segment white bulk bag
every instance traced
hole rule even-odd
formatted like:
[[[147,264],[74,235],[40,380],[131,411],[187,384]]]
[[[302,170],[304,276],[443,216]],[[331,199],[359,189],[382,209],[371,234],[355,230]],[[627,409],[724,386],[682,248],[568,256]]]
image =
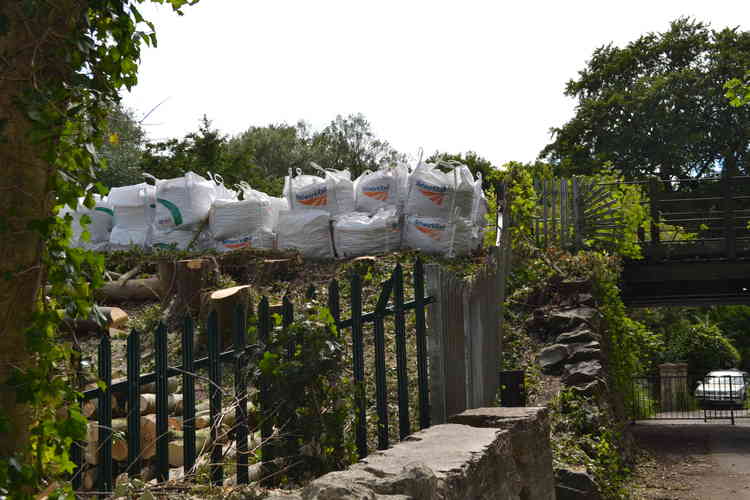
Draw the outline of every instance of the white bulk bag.
[[[274,232],[266,228],[261,228],[252,235],[251,241],[251,245],[253,248],[264,249],[277,249],[277,234]]]
[[[459,209],[459,216],[467,218],[472,217],[475,181],[469,169],[464,165],[451,166],[451,172],[443,172],[435,164],[420,163],[409,177],[408,186],[408,195],[405,208],[405,214],[427,217],[436,217],[449,218],[455,208]]]
[[[247,248],[264,249],[272,249],[276,248],[276,234],[266,228],[261,228],[251,235],[247,234],[215,241],[214,248],[220,252],[227,252],[235,250]]]
[[[85,198],[81,197],[78,201],[76,210],[72,210],[67,205],[60,211],[59,216],[63,218],[69,213],[72,218],[71,226],[73,233],[71,241],[72,246],[92,249],[96,249],[100,247],[102,243],[109,242],[110,234],[114,223],[113,218],[114,213],[111,206],[106,197],[102,197],[97,194],[93,195],[95,205],[93,209],[87,208],[84,204]],[[81,224],[81,218],[85,215],[90,218],[90,223],[84,228]],[[88,230],[90,237],[88,241],[82,241],[81,237],[84,230]]]
[[[355,211],[373,213],[379,209],[399,206],[405,199],[408,176],[408,169],[404,164],[393,167],[384,168],[373,172],[368,170],[358,177],[354,184],[355,198]]]
[[[303,210],[324,210],[334,216],[354,211],[354,188],[349,171],[324,170],[320,169],[324,173],[324,177],[312,175],[303,175],[299,169],[295,177],[285,176],[284,193],[292,211]]]
[[[207,175],[214,185],[215,199],[234,200],[238,200],[238,192],[225,186],[223,178],[218,174],[213,174],[207,171]]]
[[[269,200],[271,204],[271,223],[269,227],[271,232],[276,230],[278,224],[279,216],[280,212],[289,210],[289,204],[287,198],[281,198],[269,196]]]
[[[381,210],[372,215],[360,212],[355,212],[342,216],[333,223],[334,246],[338,257],[348,257],[390,252],[399,249],[401,245],[401,235],[399,219],[395,208]]]
[[[269,197],[263,193],[253,190],[245,192],[245,199],[241,201],[225,200],[220,199],[214,201],[209,214],[209,228],[214,238],[220,240],[241,235],[251,234],[262,227],[270,229],[273,223],[273,211]]]
[[[195,231],[187,230],[175,229],[170,231],[154,231],[152,235],[151,245],[157,249],[171,249],[186,250],[190,244],[194,242],[197,243],[198,239]]]
[[[110,243],[122,246],[136,245],[145,246],[149,241],[155,209],[155,187],[146,183],[135,185],[112,188],[107,199],[114,212],[114,223],[110,236]]]
[[[447,256],[466,255],[476,248],[477,242],[477,230],[467,219],[457,218],[452,222],[448,219],[414,216],[407,216],[404,223],[404,246],[422,251],[426,253]]]
[[[177,228],[188,228],[200,224],[207,216],[216,195],[216,184],[192,172],[188,172],[182,177],[156,181],[156,204],[155,227],[156,231],[167,231]]]
[[[329,225],[330,221],[330,214],[325,210],[306,210],[296,211],[284,211],[280,213],[277,230],[278,248],[283,249],[297,249],[304,257],[321,259],[334,258]]]
[[[252,237],[246,234],[246,235],[235,236],[223,239],[216,240],[214,248],[220,252],[227,252],[240,249],[252,247]]]

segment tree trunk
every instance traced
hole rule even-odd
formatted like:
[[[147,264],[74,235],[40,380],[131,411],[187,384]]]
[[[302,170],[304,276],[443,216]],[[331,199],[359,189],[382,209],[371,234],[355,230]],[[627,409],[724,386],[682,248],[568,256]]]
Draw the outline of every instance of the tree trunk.
[[[160,279],[156,277],[151,278],[131,279],[125,282],[119,280],[105,283],[96,293],[97,297],[110,303],[118,303],[134,301],[158,301],[163,297],[162,292],[162,283]]]
[[[221,350],[225,350],[229,348],[233,345],[233,337],[235,318],[237,308],[240,307],[245,311],[245,317],[249,313],[248,308],[250,301],[250,289],[249,285],[242,285],[216,291],[210,294],[210,311],[215,311],[217,315],[217,320],[218,332],[221,340],[220,345]]]
[[[218,282],[218,264],[215,259],[190,259],[176,261],[174,272],[174,289],[175,294],[168,308],[168,323],[173,324],[179,324],[187,313],[195,317],[200,314],[204,290],[215,286]]]
[[[38,294],[43,273],[41,258],[44,243],[39,233],[29,227],[31,222],[43,220],[52,214],[54,198],[51,194],[54,166],[45,159],[45,154],[55,146],[61,130],[54,131],[52,136],[32,142],[31,136],[32,122],[21,104],[37,88],[56,88],[73,76],[73,70],[60,52],[61,40],[67,40],[78,32],[87,3],[80,0],[61,0],[28,10],[25,2],[18,0],[0,1],[0,17],[8,31],[0,36],[0,59],[2,66],[0,87],[0,188],[0,276],[9,275],[11,279],[0,279],[0,412],[10,424],[4,432],[0,430],[0,456],[7,457],[19,452],[28,453],[28,436],[32,421],[29,406],[17,402],[16,392],[18,388],[9,384],[8,379],[16,369],[23,371],[34,362],[26,344],[25,331],[30,325],[32,314],[38,302]],[[64,107],[66,103],[58,101],[57,106]]]

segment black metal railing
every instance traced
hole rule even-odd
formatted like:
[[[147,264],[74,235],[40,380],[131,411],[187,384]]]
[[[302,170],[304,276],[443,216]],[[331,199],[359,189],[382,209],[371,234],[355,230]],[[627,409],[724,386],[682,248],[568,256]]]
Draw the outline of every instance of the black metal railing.
[[[736,418],[750,418],[750,404],[748,400],[748,391],[750,387],[750,380],[743,371],[737,374],[697,376],[692,374],[683,376],[652,376],[634,377],[632,381],[629,413],[632,421],[647,420],[693,420],[729,419],[733,423]]]
[[[114,475],[112,452],[112,394],[124,394],[127,402],[127,462],[117,469],[136,477],[141,474],[143,459],[140,403],[141,387],[155,382],[156,415],[155,476],[159,482],[168,480],[170,469],[168,448],[170,437],[168,416],[169,378],[180,377],[182,382],[182,411],[183,471],[186,475],[194,468],[199,451],[196,447],[196,380],[199,370],[207,369],[211,455],[209,476],[212,484],[221,484],[223,480],[221,425],[223,394],[233,393],[236,420],[229,436],[235,441],[237,483],[249,483],[249,420],[247,412],[248,390],[248,364],[267,348],[275,334],[271,308],[267,297],[262,297],[258,305],[255,325],[247,325],[248,311],[240,305],[235,311],[232,327],[232,348],[222,352],[216,310],[207,316],[208,356],[196,358],[194,354],[195,323],[187,316],[181,326],[181,365],[171,367],[168,361],[168,331],[163,321],[154,332],[154,372],[141,374],[142,332],[131,330],[127,342],[127,379],[112,383],[111,341],[108,335],[101,335],[98,354],[98,377],[104,386],[83,392],[83,402],[98,399],[97,423],[98,427],[96,491],[112,492]],[[376,307],[372,312],[363,312],[362,277],[353,273],[349,280],[349,318],[341,318],[341,295],[339,282],[334,279],[328,283],[327,304],[338,330],[351,330],[352,366],[355,396],[354,429],[357,451],[360,459],[368,454],[368,433],[367,422],[368,400],[365,388],[365,324],[372,323],[374,335],[374,378],[377,419],[377,449],[389,447],[388,419],[389,414],[386,358],[386,343],[395,342],[398,409],[398,434],[401,440],[411,433],[409,398],[406,313],[414,310],[414,341],[416,345],[416,360],[419,428],[430,426],[425,318],[426,307],[434,301],[434,297],[425,297],[424,271],[422,261],[416,258],[414,265],[413,300],[405,301],[403,269],[399,263],[381,287]],[[258,408],[262,463],[272,470],[274,460],[283,449],[273,442],[274,432],[272,413],[277,410],[275,396],[279,398],[260,383]],[[77,468],[72,477],[73,489],[80,490],[86,443],[74,443],[71,456]],[[294,305],[286,295],[280,309],[282,329],[288,328],[294,321]],[[222,365],[231,366],[233,386],[230,390],[222,386]],[[387,338],[384,319],[393,315],[394,339]],[[247,344],[248,326],[257,330],[258,344]],[[296,348],[292,342],[288,347],[290,354]],[[314,289],[309,289],[308,298],[315,295]]]

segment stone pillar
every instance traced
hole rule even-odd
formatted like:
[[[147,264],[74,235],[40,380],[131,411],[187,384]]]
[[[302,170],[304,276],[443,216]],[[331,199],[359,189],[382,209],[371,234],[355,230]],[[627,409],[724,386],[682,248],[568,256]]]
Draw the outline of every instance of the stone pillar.
[[[666,363],[658,366],[660,378],[661,411],[687,411],[687,400],[689,394],[688,385],[688,367],[687,363]]]

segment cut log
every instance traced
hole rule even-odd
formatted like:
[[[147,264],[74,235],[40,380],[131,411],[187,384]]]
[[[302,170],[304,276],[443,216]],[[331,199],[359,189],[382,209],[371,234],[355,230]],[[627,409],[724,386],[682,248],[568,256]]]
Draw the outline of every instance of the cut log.
[[[144,415],[151,414],[156,412],[156,394],[150,393],[145,393],[140,395],[139,405],[140,409],[140,415]],[[167,406],[168,412],[177,415],[182,415],[182,394],[169,394],[167,400]]]
[[[129,301],[152,301],[161,299],[161,293],[163,289],[161,281],[158,277],[150,277],[152,278],[133,279],[126,281],[119,280],[105,283],[100,289],[95,292],[95,295],[111,303],[117,303]]]
[[[94,489],[96,485],[98,467],[90,467],[83,471],[81,486],[82,485],[83,490],[87,490],[89,491]]]
[[[148,414],[140,417],[141,449],[141,454],[142,458],[147,459],[154,457],[156,453],[156,414]],[[168,428],[169,438],[173,437],[174,433],[181,432],[175,429],[181,425],[178,420],[172,418],[168,418]]]
[[[101,326],[96,318],[78,319],[64,318],[63,323],[67,331],[71,331],[78,335],[90,335],[104,332],[108,332],[110,328],[117,328],[123,326],[128,320],[128,315],[122,309],[115,307],[111,307],[97,306],[103,317],[103,323]]]
[[[249,313],[248,309],[250,302],[250,289],[249,285],[242,285],[215,291],[210,294],[210,311],[216,312],[218,331],[221,340],[220,347],[223,351],[233,345],[233,336],[236,311],[238,307],[242,307],[245,311],[246,317]]]
[[[258,415],[254,405],[252,403],[248,403],[247,408],[248,429],[252,430],[258,426]],[[234,427],[236,420],[236,412],[234,408],[224,409],[224,415],[222,419],[222,423],[230,427]]]
[[[178,392],[180,383],[177,377],[169,377],[167,383],[167,392],[171,394]],[[141,386],[141,393],[143,394],[156,392],[156,382],[151,382]]]
[[[98,398],[88,400],[84,401],[82,405],[81,410],[82,415],[88,419],[93,419],[97,417],[98,409]],[[113,412],[113,416],[119,416],[122,412],[117,399],[113,393],[111,400],[111,407]]]
[[[206,411],[204,411],[199,414],[196,414],[193,420],[194,427],[197,429],[202,429],[208,427],[210,424],[210,414]],[[177,417],[179,421],[180,430],[182,430],[186,422],[183,417]]]
[[[175,439],[169,443],[168,447],[169,453],[169,464],[173,467],[182,467],[184,464],[184,445],[182,433],[175,432]],[[210,441],[210,429],[206,428],[196,430],[195,437],[196,435],[196,454],[207,451],[208,446],[207,445]]]
[[[123,418],[112,419],[112,429],[113,433],[112,448],[112,456],[115,461],[122,461],[126,460],[128,451],[127,442],[123,438],[124,434],[127,430],[127,419]],[[86,438],[87,444],[85,452],[85,458],[87,463],[95,465],[98,464],[99,436],[99,426],[98,422],[89,422],[87,425],[87,434]]]

